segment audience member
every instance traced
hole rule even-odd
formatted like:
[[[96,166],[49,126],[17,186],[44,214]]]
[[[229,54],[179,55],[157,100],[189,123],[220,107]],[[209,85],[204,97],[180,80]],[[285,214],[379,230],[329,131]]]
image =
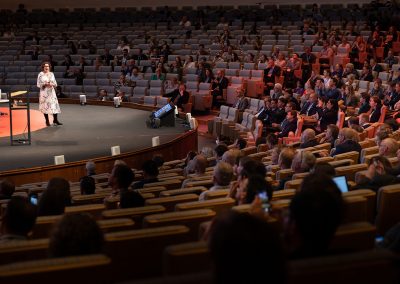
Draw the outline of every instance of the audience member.
[[[0,181],[0,200],[5,199],[10,199],[13,194],[15,191],[15,187],[14,183],[7,179],[5,180]]]
[[[341,222],[344,211],[344,205],[340,190],[338,189],[336,185],[329,176],[322,174],[318,175],[314,174],[309,174],[303,181],[300,191],[293,198],[289,207],[289,218],[284,230],[285,240],[290,258],[294,259],[312,257],[322,256],[327,254],[330,243],[333,238],[337,228]]]
[[[127,190],[134,180],[135,176],[135,175],[131,168],[125,164],[117,163],[119,164],[114,165],[114,166],[108,181],[109,186],[112,188],[112,195],[114,196],[119,194],[123,191]]]
[[[4,210],[2,217],[2,220],[0,228],[0,243],[4,243],[9,241],[26,240],[29,234],[32,230],[35,224],[37,214],[37,210],[36,206],[32,205],[27,198],[19,196],[13,196],[7,204],[7,206]]]
[[[212,224],[210,231],[208,244],[213,262],[213,267],[214,283],[219,284],[223,284],[228,283],[232,284],[247,283],[258,284],[268,282],[268,283],[281,284],[286,283],[286,268],[283,248],[278,234],[266,221],[255,217],[251,215],[238,213],[232,211],[225,215],[220,215]],[[251,260],[263,259],[261,261],[251,261]]]
[[[87,195],[94,194],[95,192],[96,187],[94,178],[93,178],[90,176],[85,176],[80,179],[80,190],[82,195]]]
[[[62,219],[56,224],[50,237],[49,250],[49,255],[52,257],[58,257],[75,256],[102,253],[104,240],[103,233],[94,219],[85,213],[65,214]]]
[[[57,178],[57,177],[49,180],[47,187],[42,194],[38,202],[38,216],[60,215],[64,213],[65,207],[71,205],[70,185],[68,181],[62,178]]]
[[[138,189],[143,188],[144,184],[156,182],[160,181],[157,179],[159,172],[157,165],[154,161],[150,160],[144,162],[142,166],[143,176],[143,180],[137,182],[132,185],[133,190],[134,189]]]
[[[130,208],[141,207],[145,205],[145,200],[140,193],[135,190],[129,189],[125,190],[120,193],[120,202],[119,207],[122,208]]]
[[[208,191],[212,191],[228,189],[230,188],[230,182],[232,181],[233,175],[233,169],[231,165],[225,162],[221,161],[214,167],[213,180],[214,185]],[[207,192],[202,192],[204,193],[200,194],[199,200],[204,200],[205,198],[205,193]]]

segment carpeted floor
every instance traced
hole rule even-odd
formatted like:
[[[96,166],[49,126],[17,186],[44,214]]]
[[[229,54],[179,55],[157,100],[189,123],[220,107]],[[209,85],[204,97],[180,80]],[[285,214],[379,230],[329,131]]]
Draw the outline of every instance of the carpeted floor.
[[[58,118],[64,125],[56,127],[49,127],[32,132],[32,145],[10,146],[9,136],[0,138],[0,171],[54,164],[54,155],[64,155],[66,163],[79,160],[111,155],[111,147],[117,145],[121,146],[121,152],[137,150],[151,146],[152,137],[160,135],[160,143],[166,143],[185,131],[185,127],[178,122],[175,127],[163,127],[156,129],[147,128],[145,124],[149,112],[124,108],[118,108],[99,106],[61,105],[62,113]],[[37,109],[38,105],[32,104],[32,109]]]

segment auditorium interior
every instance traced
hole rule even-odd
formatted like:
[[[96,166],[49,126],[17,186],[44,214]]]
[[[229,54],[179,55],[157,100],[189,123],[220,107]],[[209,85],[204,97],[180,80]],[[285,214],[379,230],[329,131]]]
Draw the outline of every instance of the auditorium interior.
[[[279,283],[283,284],[344,283],[400,283],[400,5],[391,0],[297,2],[292,0],[255,2],[231,1],[93,1],[32,1],[20,4],[10,0],[3,0],[0,8],[0,282],[9,283],[198,283]],[[49,92],[58,103],[62,112],[50,112],[51,124],[41,106]],[[40,77],[47,63],[57,83],[47,89],[40,84]]]

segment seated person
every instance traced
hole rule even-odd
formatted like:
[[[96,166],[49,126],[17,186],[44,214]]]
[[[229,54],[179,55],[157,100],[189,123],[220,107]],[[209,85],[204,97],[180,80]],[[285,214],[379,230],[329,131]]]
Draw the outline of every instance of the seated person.
[[[49,248],[49,255],[52,257],[62,257],[95,254],[102,253],[104,240],[103,233],[94,219],[89,214],[82,213],[65,214],[60,221],[56,225],[50,237]]]
[[[295,110],[291,110],[293,111],[288,112],[285,120],[281,123],[280,128],[280,132],[278,132],[277,136],[280,138],[284,137],[288,137],[290,133],[291,132],[295,133],[297,128],[297,113]]]
[[[304,179],[299,192],[293,197],[289,207],[289,213],[288,226],[285,227],[284,236],[291,259],[297,259],[322,256],[328,254],[328,249],[337,229],[341,222],[344,210],[344,202],[340,191],[329,176],[322,174],[310,174]]]
[[[228,88],[229,83],[228,79],[225,76],[225,72],[223,69],[219,69],[217,73],[217,77],[213,80],[212,86],[213,106],[217,106],[217,99],[219,98],[223,98],[223,94],[224,90]]]
[[[370,159],[367,171],[363,174],[358,176],[356,182],[357,184],[356,189],[370,189],[378,192],[379,188],[383,186],[399,183],[400,179],[393,174],[392,167],[388,159],[382,156],[377,156]]]
[[[82,195],[85,195],[94,194],[96,188],[95,181],[92,177],[88,176],[85,176],[80,179],[80,190]]]
[[[6,199],[10,199],[15,191],[15,185],[9,180],[4,180],[0,181],[0,200]]]
[[[366,129],[372,125],[369,122],[369,115],[367,113],[363,113],[359,115],[359,123],[360,127],[363,127],[361,128]]]
[[[121,192],[120,197],[120,201],[119,208],[130,208],[141,207],[145,205],[145,200],[140,193],[135,190],[129,189]]]
[[[2,221],[0,227],[0,243],[4,243],[10,241],[27,240],[29,234],[32,230],[35,224],[36,218],[37,217],[36,206],[32,205],[27,198],[20,196],[13,196],[8,203],[3,214]]]
[[[138,189],[143,188],[144,184],[157,182],[159,181],[157,177],[158,177],[159,171],[156,163],[152,160],[148,160],[143,163],[142,167],[143,173],[143,180],[137,182],[132,185],[133,190],[134,189]]]
[[[107,91],[104,89],[100,89],[98,93],[98,100],[103,101],[109,101],[110,99],[108,97]]]
[[[335,142],[338,137],[339,133],[339,129],[337,125],[335,124],[331,124],[327,126],[327,129],[324,137],[320,140],[320,144],[326,143],[330,143],[331,144],[331,148],[334,148],[335,146]]]
[[[242,112],[249,107],[249,101],[246,96],[245,98],[244,89],[242,88],[237,88],[236,91],[237,100],[235,104],[234,103],[234,108],[236,108],[241,112]]]
[[[70,206],[71,202],[70,185],[68,181],[62,178],[51,178],[48,183],[46,188],[41,195],[38,204],[38,216],[42,216],[59,215],[63,214],[66,206]]]
[[[183,111],[184,107],[184,105],[188,103],[190,98],[190,94],[186,91],[186,87],[185,84],[181,83],[179,86],[179,89],[177,89],[172,92],[165,95],[165,96],[170,97],[171,97],[171,102],[172,102],[177,106],[180,111]]]
[[[215,191],[219,190],[230,189],[230,182],[232,181],[233,177],[233,169],[231,165],[225,162],[221,161],[215,166],[213,174],[213,181],[214,185],[208,190],[211,191]],[[205,192],[203,192],[199,197],[199,201],[205,200]]]
[[[316,138],[314,129],[309,128],[307,129],[306,129],[302,132],[300,140],[300,148],[302,149],[310,147],[313,147],[319,144]]]
[[[119,162],[115,164],[109,177],[108,184],[112,189],[112,196],[115,196],[121,193],[122,191],[127,190],[134,180],[135,176],[135,175],[131,168],[125,164],[120,162]],[[119,161],[121,160],[115,160],[117,161],[115,162]]]
[[[330,155],[334,157],[336,155],[353,151],[356,151],[360,153],[362,148],[358,142],[359,142],[359,137],[358,133],[354,130],[349,128],[342,128],[339,132],[338,138],[338,142],[334,151],[334,152]]]

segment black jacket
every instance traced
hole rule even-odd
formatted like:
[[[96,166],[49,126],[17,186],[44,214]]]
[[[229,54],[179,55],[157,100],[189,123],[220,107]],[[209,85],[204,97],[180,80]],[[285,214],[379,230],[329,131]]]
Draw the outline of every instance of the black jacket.
[[[336,148],[332,156],[353,151],[357,151],[357,152],[361,153],[362,148],[359,143],[352,140],[347,140],[342,143],[336,146]]]

